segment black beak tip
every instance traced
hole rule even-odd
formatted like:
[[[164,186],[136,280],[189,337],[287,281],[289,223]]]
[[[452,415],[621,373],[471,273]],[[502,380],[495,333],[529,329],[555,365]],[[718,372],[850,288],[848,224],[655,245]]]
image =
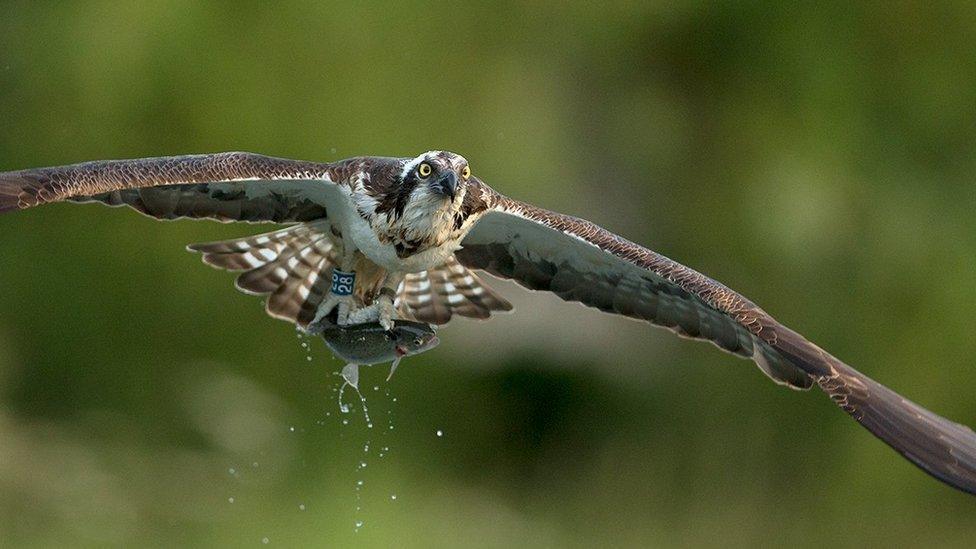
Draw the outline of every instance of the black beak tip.
[[[435,183],[434,188],[441,194],[449,198],[453,201],[457,193],[458,179],[456,175],[453,171],[449,171],[439,178]]]

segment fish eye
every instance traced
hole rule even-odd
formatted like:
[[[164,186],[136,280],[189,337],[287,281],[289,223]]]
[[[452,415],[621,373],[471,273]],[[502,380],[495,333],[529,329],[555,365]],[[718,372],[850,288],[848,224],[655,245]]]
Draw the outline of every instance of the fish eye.
[[[425,178],[429,176],[432,172],[432,169],[429,163],[424,162],[419,165],[417,169],[417,172],[420,177]]]
[[[421,338],[417,338],[414,340],[414,344],[415,346],[419,346],[423,344],[423,340]]]
[[[466,164],[461,173],[463,179],[467,180],[470,177],[471,173],[470,167]]]

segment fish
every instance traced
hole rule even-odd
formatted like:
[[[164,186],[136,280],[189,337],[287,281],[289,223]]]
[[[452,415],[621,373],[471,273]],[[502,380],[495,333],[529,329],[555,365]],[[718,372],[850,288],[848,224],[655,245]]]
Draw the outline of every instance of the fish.
[[[335,357],[348,363],[341,373],[346,382],[358,389],[358,366],[391,362],[391,368],[387,380],[391,379],[401,360],[407,356],[412,356],[431,350],[439,344],[434,327],[430,324],[400,319],[394,320],[394,327],[388,331],[376,322],[344,326],[340,326],[326,318],[319,322],[308,327],[305,333],[321,336]]]

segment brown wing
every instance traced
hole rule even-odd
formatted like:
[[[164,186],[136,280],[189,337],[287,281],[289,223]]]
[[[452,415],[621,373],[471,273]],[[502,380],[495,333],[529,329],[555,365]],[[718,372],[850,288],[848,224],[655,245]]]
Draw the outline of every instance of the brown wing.
[[[441,325],[450,321],[453,315],[484,319],[489,317],[494,311],[510,311],[513,305],[482,283],[479,276],[452,257],[442,266],[436,269],[406,275],[404,282],[398,295],[398,305],[407,315],[420,321]]]
[[[462,264],[516,281],[529,289],[549,291],[568,301],[577,301],[607,312],[645,320],[688,337],[710,341],[722,349],[754,360],[773,380],[794,388],[807,388],[816,383],[848,414],[910,461],[937,478],[961,490],[976,494],[976,433],[965,426],[947,420],[911,402],[836,359],[800,335],[783,326],[755,304],[721,284],[689,268],[609,232],[585,220],[544,210],[496,194],[489,202],[491,209],[477,221],[456,256]]]
[[[129,206],[147,215],[161,219],[206,218],[223,221],[276,222],[305,221],[324,218],[330,205],[339,204],[336,182],[345,181],[347,163],[323,164],[269,157],[248,153],[233,152],[212,154],[93,162],[65,166],[0,173],[0,212],[67,200],[78,202],[96,201],[113,206]]]

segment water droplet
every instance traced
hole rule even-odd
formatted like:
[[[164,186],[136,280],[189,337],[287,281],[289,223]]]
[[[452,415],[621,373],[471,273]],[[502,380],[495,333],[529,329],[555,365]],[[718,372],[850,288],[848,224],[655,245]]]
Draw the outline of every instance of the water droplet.
[[[233,497],[229,497],[227,502],[233,504],[235,500],[235,498]]]
[[[357,529],[362,527],[364,523],[362,520],[357,520],[355,523]]]
[[[363,480],[359,480],[356,482],[357,486],[363,486],[364,482]]]
[[[270,540],[268,537],[265,537],[261,539],[262,543],[263,544],[269,544]]]
[[[365,468],[367,467],[367,463],[364,461],[362,462],[360,462],[360,468]]]
[[[306,508],[304,504],[298,504],[300,505],[298,507],[300,511],[305,511]]]
[[[293,432],[295,431],[295,427],[294,426],[290,426],[289,429],[292,433]]]
[[[236,469],[232,468],[229,468],[228,471],[229,474],[234,475],[236,474]]]
[[[342,422],[343,425],[348,425],[349,421],[348,419],[343,419]]]
[[[379,391],[379,386],[374,386],[373,389],[375,391]]]
[[[438,430],[437,429],[436,434],[438,437],[442,437],[443,436],[443,432],[442,430]]]
[[[259,466],[258,462],[253,462],[252,465],[253,468],[257,468]]]
[[[389,497],[391,497],[391,500],[397,500],[397,495],[395,494],[393,494]]]

